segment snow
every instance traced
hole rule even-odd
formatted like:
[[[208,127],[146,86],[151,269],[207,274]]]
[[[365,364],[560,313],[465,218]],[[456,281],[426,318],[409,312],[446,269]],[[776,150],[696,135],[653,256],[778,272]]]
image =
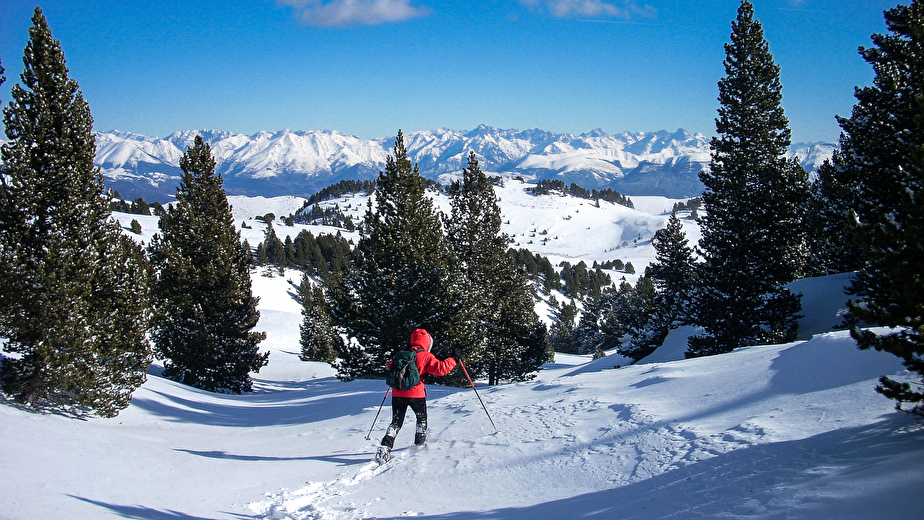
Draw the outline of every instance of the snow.
[[[805,302],[798,341],[789,344],[748,347],[720,356],[683,360],[688,328],[673,330],[663,347],[633,366],[616,354],[600,359],[560,354],[531,382],[491,387],[477,381],[478,392],[499,430],[496,434],[472,389],[429,386],[430,445],[420,451],[412,447],[413,419],[409,417],[397,439],[394,461],[380,467],[370,462],[389,419],[388,403],[366,439],[386,390],[382,380],[338,381],[329,365],[298,360],[299,305],[294,301],[296,271],[270,277],[255,271],[252,278],[262,315],[258,328],[268,334],[260,348],[271,353],[268,366],[255,375],[255,392],[245,395],[210,394],[163,378],[157,362],[130,405],[117,418],[79,420],[54,414],[26,412],[8,401],[0,405],[0,519],[9,520],[48,518],[89,519],[364,519],[421,518],[442,520],[735,518],[776,519],[918,518],[924,505],[924,427],[873,390],[880,375],[908,379],[896,356],[857,349],[846,331],[834,330],[849,275],[814,278],[792,284]],[[571,242],[558,256],[591,260],[605,256],[597,239],[654,229],[666,216],[611,205],[599,213],[589,204],[558,207],[559,201],[533,201],[512,181],[500,192],[511,230],[542,225],[543,215],[574,225],[557,233]],[[144,240],[156,231],[156,222],[140,216]],[[649,244],[619,250],[636,252],[641,270]],[[276,225],[277,233],[297,233],[299,229]],[[262,237],[262,226],[244,232]]]

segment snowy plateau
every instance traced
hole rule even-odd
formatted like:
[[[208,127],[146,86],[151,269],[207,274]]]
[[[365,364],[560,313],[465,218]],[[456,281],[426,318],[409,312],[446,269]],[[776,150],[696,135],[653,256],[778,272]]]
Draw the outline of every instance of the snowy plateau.
[[[798,340],[789,344],[746,347],[725,355],[684,360],[687,329],[676,329],[652,355],[631,366],[615,352],[602,359],[559,354],[530,382],[490,387],[477,380],[478,392],[499,431],[494,430],[472,389],[429,386],[429,446],[414,450],[412,418],[398,436],[393,461],[381,467],[370,461],[388,422],[388,405],[373,423],[386,388],[381,380],[338,381],[329,365],[298,360],[300,307],[293,298],[299,273],[255,270],[251,278],[262,311],[258,328],[268,334],[260,349],[270,352],[269,364],[255,375],[255,391],[245,395],[212,394],[164,379],[159,361],[151,366],[147,382],[134,393],[133,403],[116,418],[79,420],[54,414],[23,411],[8,401],[0,404],[0,518],[6,520],[127,518],[156,520],[283,519],[299,520],[364,519],[496,520],[748,518],[814,520],[920,518],[924,507],[924,427],[873,390],[879,376],[911,378],[894,355],[858,350],[846,331],[837,330],[850,274],[802,280],[792,284],[804,301]],[[518,180],[497,188],[507,233],[517,243],[557,261],[630,260],[640,273],[653,257],[650,235],[663,225],[676,198],[632,196],[636,209],[560,196],[533,197]],[[244,237],[255,246],[266,226],[252,217],[272,212],[281,217],[299,208],[305,199],[231,197]],[[142,235],[129,235],[146,243],[157,230],[156,217],[116,214],[125,229],[133,218],[142,224]],[[360,215],[367,204],[364,196],[325,202]],[[316,234],[335,230],[313,226],[286,227],[277,222],[276,234],[293,236],[306,227]],[[692,243],[700,237],[695,223],[684,214],[683,225]],[[435,195],[437,205],[447,211],[446,198]],[[533,235],[547,229],[545,244]],[[548,308],[536,309],[548,320]]]
[[[589,189],[609,188],[632,195],[695,196],[703,191],[697,175],[709,162],[709,138],[684,131],[610,134],[597,130],[576,136],[539,130],[504,130],[482,125],[471,131],[440,130],[410,132],[404,135],[409,158],[418,165],[423,176],[440,181],[465,167],[470,150],[476,153],[482,170],[520,176],[528,180],[557,179]],[[181,131],[162,139],[119,131],[98,133],[96,163],[101,166],[107,185],[127,198],[143,197],[147,201],[167,202],[174,195],[180,176],[179,159],[198,133],[210,144],[228,194],[274,196],[287,195],[306,196],[343,179],[375,180],[392,151],[395,137],[366,140],[335,131],[297,131],[261,132],[248,136],[219,130]],[[808,171],[813,171],[835,149],[832,144],[814,143],[791,146],[790,157],[797,157]]]

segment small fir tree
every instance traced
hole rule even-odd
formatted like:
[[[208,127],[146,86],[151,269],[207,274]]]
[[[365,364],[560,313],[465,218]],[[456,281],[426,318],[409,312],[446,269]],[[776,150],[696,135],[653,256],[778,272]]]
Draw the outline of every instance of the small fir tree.
[[[652,321],[653,328],[661,329],[664,333],[668,330],[684,324],[688,321],[695,283],[696,266],[693,256],[693,250],[689,245],[680,220],[673,212],[667,222],[666,227],[657,231],[652,240],[656,255],[655,260],[647,269],[646,274],[652,280],[656,292],[654,298],[654,315]]]
[[[150,256],[158,274],[152,290],[155,314],[151,334],[158,355],[165,359],[165,376],[205,390],[240,393],[252,390],[251,372],[258,372],[267,362],[268,353],[258,353],[258,345],[265,337],[265,333],[252,331],[259,319],[258,300],[252,293],[250,273],[252,258],[249,246],[245,246],[235,225],[220,176],[215,174],[215,162],[208,145],[198,135],[179,162],[183,172],[175,203],[160,220],[160,233],[153,238],[150,247]]]
[[[568,353],[573,352],[575,343],[574,336],[575,323],[578,313],[576,303],[572,300],[567,304],[563,304],[561,308],[558,312],[556,321],[552,324],[549,330],[549,337],[550,347],[557,352],[564,352]]]
[[[795,337],[800,299],[783,286],[803,275],[807,255],[803,214],[807,192],[807,175],[795,159],[787,160],[786,153],[791,140],[788,122],[780,105],[782,97],[779,70],[769,50],[760,22],[753,18],[753,6],[744,0],[732,25],[731,42],[726,44],[725,76],[719,83],[719,116],[716,120],[717,135],[711,142],[712,156],[709,170],[701,173],[700,178],[705,186],[703,201],[706,213],[701,219],[702,237],[699,243],[699,251],[704,260],[699,273],[699,289],[695,323],[705,331],[689,339],[687,355],[692,357],[727,352],[741,346],[789,341]]]
[[[83,408],[105,417],[113,416],[128,405],[133,391],[144,382],[152,351],[146,337],[150,309],[148,305],[149,266],[140,247],[122,235],[120,226],[112,219],[100,172],[93,164],[96,149],[90,110],[75,81],[69,77],[61,44],[53,38],[42,11],[36,7],[23,60],[22,84],[13,85],[11,104],[3,111],[8,142],[3,145],[0,181],[0,335],[7,338],[5,350],[19,357],[5,360],[2,370],[3,390],[30,406],[46,405]]]
[[[302,314],[303,318],[300,328],[300,343],[301,349],[300,360],[305,361],[319,361],[333,364],[343,343],[332,326],[332,322],[326,300],[322,288],[311,283],[309,276],[305,273],[299,286],[298,293],[302,306]]]

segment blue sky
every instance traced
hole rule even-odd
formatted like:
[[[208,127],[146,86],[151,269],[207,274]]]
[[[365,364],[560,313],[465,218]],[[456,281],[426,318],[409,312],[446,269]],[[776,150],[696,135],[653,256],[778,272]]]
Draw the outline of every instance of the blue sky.
[[[257,131],[331,129],[366,138],[390,137],[399,130],[471,129],[479,125],[583,134],[597,128],[611,133],[685,129],[713,135],[718,81],[723,76],[724,49],[740,0],[498,0],[487,2],[455,2],[443,0],[47,0],[41,4],[55,37],[61,41],[71,73],[89,101],[97,130],[122,130],[163,137],[177,130],[211,128],[251,134]],[[881,12],[897,4],[898,0],[753,0],[781,74],[785,107],[795,142],[836,141],[839,129],[833,116],[850,114],[854,86],[871,84],[872,70],[855,51],[859,45],[870,45],[869,35],[886,31]],[[4,0],[0,4],[0,56],[8,80],[0,90],[0,101],[7,103],[11,84],[18,82],[34,1]]]

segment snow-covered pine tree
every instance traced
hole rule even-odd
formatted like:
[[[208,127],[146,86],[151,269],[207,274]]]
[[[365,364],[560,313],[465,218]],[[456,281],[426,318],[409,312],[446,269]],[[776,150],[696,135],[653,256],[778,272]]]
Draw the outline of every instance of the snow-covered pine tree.
[[[696,266],[693,256],[693,250],[689,245],[680,220],[674,212],[667,220],[666,227],[658,230],[652,240],[656,255],[655,261],[648,266],[646,273],[651,279],[655,287],[653,324],[665,331],[686,323],[689,319],[690,307],[696,282]]]
[[[578,309],[577,304],[573,298],[567,303],[562,303],[560,307],[553,299],[550,303],[556,315],[556,319],[549,328],[549,340],[550,348],[555,352],[575,353],[577,348],[577,338],[575,338],[575,328],[577,324],[578,316]]]
[[[470,299],[464,276],[447,246],[439,213],[425,193],[425,182],[407,156],[403,133],[399,131],[393,150],[377,180],[374,197],[370,198],[361,238],[358,244],[356,266],[337,284],[332,284],[327,296],[335,323],[350,338],[337,365],[338,377],[347,380],[360,376],[383,374],[393,351],[406,348],[412,329],[419,327],[426,328],[438,343],[436,351],[445,355],[454,348],[471,344],[473,322],[470,316]]]
[[[783,285],[803,275],[807,255],[803,214],[807,192],[807,175],[795,159],[785,159],[791,136],[781,104],[779,68],[769,50],[760,22],[754,18],[753,6],[744,0],[732,25],[731,42],[726,44],[725,77],[719,81],[719,107],[716,122],[717,136],[711,141],[712,157],[709,170],[700,173],[700,178],[705,186],[703,201],[706,213],[701,220],[703,235],[699,243],[699,251],[704,260],[700,272],[695,321],[705,331],[689,339],[687,355],[692,357],[727,352],[744,345],[783,342],[794,339],[801,297],[791,294]]]
[[[476,324],[472,343],[462,349],[470,371],[479,376],[486,376],[490,385],[532,379],[549,357],[549,349],[546,330],[535,311],[536,293],[525,270],[508,256],[508,237],[501,232],[501,212],[493,187],[480,167],[474,152],[470,152],[467,167],[462,169],[462,179],[453,183],[448,190],[451,198],[451,213],[445,220],[449,248],[461,262],[462,268],[474,297],[470,308]]]
[[[656,254],[656,260],[646,268],[646,275],[639,279],[640,284],[634,289],[634,299],[637,305],[636,313],[650,312],[647,320],[638,320],[639,329],[631,328],[632,345],[623,350],[632,350],[633,356],[646,355],[662,344],[670,330],[688,322],[696,279],[696,265],[693,258],[693,250],[688,244],[680,219],[673,212],[668,219],[666,227],[658,230],[652,240]]]
[[[577,324],[571,333],[572,347],[572,351],[578,354],[589,354],[595,352],[602,347],[604,340],[600,324],[600,304],[601,297],[587,297],[582,300],[583,306],[583,310]]]
[[[75,80],[70,78],[60,43],[54,39],[42,11],[36,7],[25,52],[22,84],[13,86],[11,103],[3,112],[8,141],[2,148],[3,169],[0,182],[0,335],[7,338],[6,352],[18,354],[17,359],[6,359],[2,371],[3,390],[29,405],[76,406],[106,417],[114,416],[129,404],[132,392],[144,382],[152,351],[146,337],[149,316],[148,293],[149,266],[140,247],[122,235],[120,227],[112,218],[99,169],[92,164],[96,150],[90,110]]]
[[[635,360],[641,359],[653,352],[662,343],[667,333],[667,329],[660,324],[653,323],[657,313],[655,305],[656,291],[653,280],[648,276],[641,276],[637,281],[631,293],[630,310],[625,319],[625,324],[631,338],[631,341],[620,349],[620,353]]]
[[[265,333],[252,331],[259,319],[258,300],[252,293],[250,273],[252,258],[249,248],[242,243],[240,233],[236,228],[220,175],[215,175],[215,161],[207,144],[198,135],[179,162],[183,173],[176,195],[177,200],[160,220],[160,231],[152,240],[149,250],[152,263],[157,271],[153,286],[154,318],[151,334],[157,354],[166,360],[164,375],[189,385],[211,391],[241,393],[252,390],[251,372],[258,372],[267,362],[268,353],[258,353],[258,345],[265,337]]]
[[[322,288],[312,283],[308,275],[304,274],[298,289],[298,295],[301,303],[303,320],[300,326],[300,342],[301,350],[300,359],[304,361],[316,361],[332,363],[336,360],[339,350],[342,346],[342,342],[333,327],[327,302]]]
[[[924,155],[924,3],[915,0],[911,6],[900,6],[884,12],[890,35],[874,35],[875,48],[861,50],[875,70],[874,86],[856,90],[857,102],[851,119],[842,121],[842,160],[838,166],[857,177],[858,198],[851,228],[865,260],[848,291],[857,299],[847,302],[852,319],[889,328],[886,333],[869,330],[854,322],[850,332],[861,349],[873,348],[895,354],[918,379],[911,382],[896,381],[886,377],[881,378],[877,391],[897,401],[897,407],[924,416],[924,264]],[[865,140],[877,138],[875,146]]]

